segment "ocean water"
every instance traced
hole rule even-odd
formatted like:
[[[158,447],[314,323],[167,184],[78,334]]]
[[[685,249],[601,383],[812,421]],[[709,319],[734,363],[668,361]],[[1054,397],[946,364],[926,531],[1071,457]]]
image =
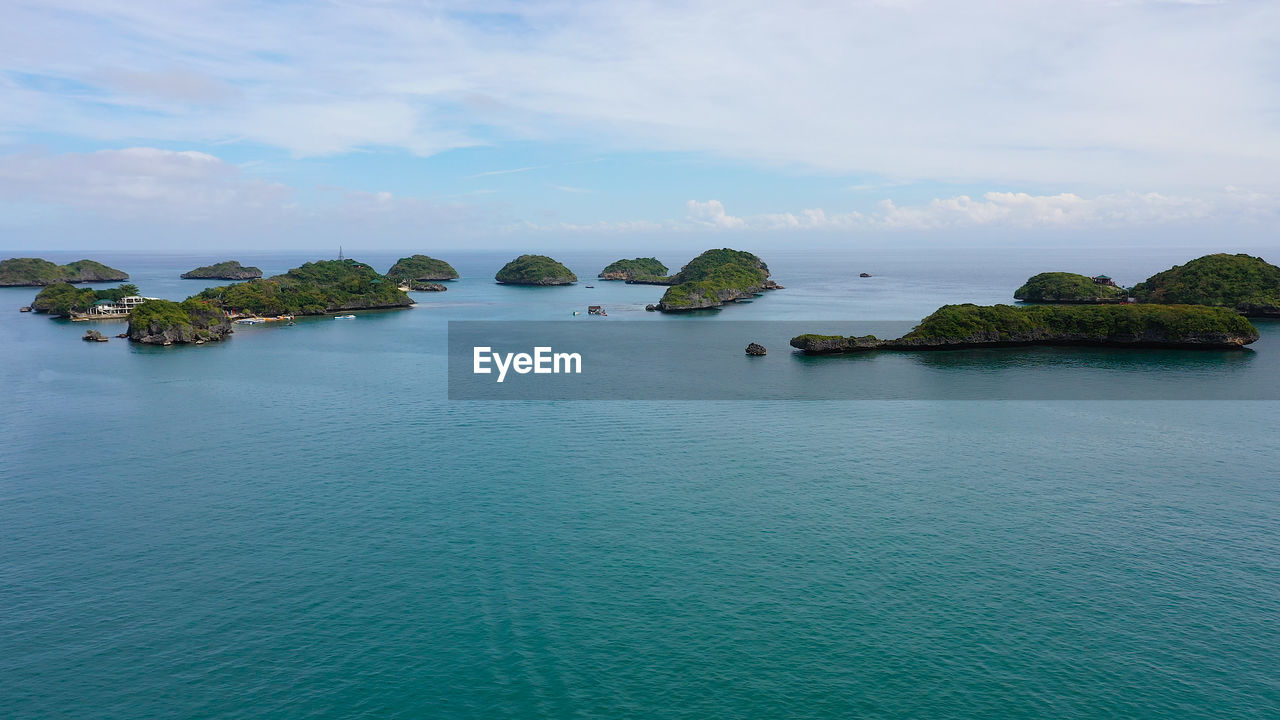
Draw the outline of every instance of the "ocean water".
[[[448,401],[446,335],[449,320],[566,320],[589,303],[606,305],[610,322],[715,330],[732,321],[844,322],[916,320],[945,302],[1003,302],[1030,273],[1053,269],[1109,274],[1125,285],[1215,248],[762,252],[784,290],[720,312],[675,318],[642,311],[662,289],[586,280],[611,259],[643,252],[555,253],[585,280],[574,288],[522,288],[494,285],[491,274],[513,254],[438,252],[465,276],[407,310],[361,313],[356,320],[304,319],[294,327],[243,327],[226,343],[174,349],[80,342],[85,326],[15,312],[36,290],[0,287],[0,716],[16,718],[1259,718],[1280,716],[1280,454],[1273,401],[1045,400],[939,400],[932,387],[905,401]],[[1174,355],[1143,355],[1145,373],[1176,372],[1189,384],[1233,373],[1266,398],[1280,379],[1280,324],[1262,322],[1254,353],[1201,358],[1192,372]],[[62,262],[87,255],[128,271],[146,295],[182,299],[210,283],[178,280],[177,273],[219,257],[43,253]],[[1124,397],[1132,361],[1121,351],[1087,358],[1092,378]],[[325,253],[239,256],[273,274]],[[771,341],[765,362],[782,376],[801,361]],[[949,367],[955,383],[996,372],[981,362]],[[705,384],[735,382],[740,355],[726,356],[724,374],[705,374]],[[382,271],[399,255],[352,253]],[[701,248],[660,256],[674,268]],[[825,373],[863,369],[847,362],[820,366]]]

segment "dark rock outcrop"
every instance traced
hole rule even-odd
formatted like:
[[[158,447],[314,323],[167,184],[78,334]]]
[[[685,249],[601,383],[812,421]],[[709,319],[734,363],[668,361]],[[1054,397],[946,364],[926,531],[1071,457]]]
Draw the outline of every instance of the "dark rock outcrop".
[[[88,342],[107,342],[110,340],[98,330],[88,330],[81,339]]]
[[[758,343],[752,342],[746,347],[745,352],[747,355],[756,356],[762,356],[767,354],[766,348]]]

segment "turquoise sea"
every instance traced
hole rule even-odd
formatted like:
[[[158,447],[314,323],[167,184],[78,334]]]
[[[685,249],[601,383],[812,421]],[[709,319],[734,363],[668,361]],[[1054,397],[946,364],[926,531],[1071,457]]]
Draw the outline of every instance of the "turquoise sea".
[[[361,313],[355,320],[303,319],[294,327],[243,327],[227,343],[169,348],[80,342],[85,326],[17,312],[37,290],[0,287],[0,717],[26,718],[1280,718],[1280,443],[1276,439],[1277,401],[1074,400],[1067,386],[1052,400],[448,401],[446,382],[448,320],[565,320],[589,304],[605,304],[611,321],[712,329],[727,321],[913,321],[948,302],[1005,303],[1027,276],[1046,269],[1109,274],[1125,285],[1209,251],[1248,251],[1276,261],[1277,248],[760,250],[785,290],[718,312],[675,318],[642,311],[662,289],[589,280],[605,263],[643,249],[553,253],[584,279],[574,288],[496,286],[491,275],[515,253],[424,251],[451,261],[464,277],[408,310]],[[1182,383],[1221,382],[1223,373],[1242,372],[1236,385],[1274,398],[1280,377],[1280,324],[1262,322],[1254,352],[1187,363],[1179,355],[1098,353],[1088,358],[1090,378],[1124,396],[1136,362],[1146,375],[1178,371]],[[212,283],[179,280],[178,273],[227,256],[4,252],[67,261],[89,256],[128,271],[146,295],[181,299]],[[725,355],[725,373],[702,375],[705,384],[735,382],[738,364],[758,359],[783,373],[800,361],[771,341],[766,359]],[[235,256],[272,274],[333,252]],[[958,383],[994,371],[980,362],[947,368]],[[384,271],[401,253],[348,253]],[[705,248],[659,254],[673,268]]]

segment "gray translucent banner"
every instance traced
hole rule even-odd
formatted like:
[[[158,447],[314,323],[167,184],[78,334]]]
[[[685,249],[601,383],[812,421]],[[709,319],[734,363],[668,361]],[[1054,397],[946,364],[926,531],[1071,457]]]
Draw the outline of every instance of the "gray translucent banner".
[[[806,333],[898,337],[911,329],[913,322],[887,321],[755,322],[655,315],[653,320],[622,320],[584,315],[572,321],[449,321],[448,391],[450,400],[1275,400],[1280,398],[1280,325],[1259,323],[1263,338],[1251,348],[1240,351],[1057,347],[989,348],[941,351],[874,351],[852,355],[806,356],[788,346],[789,338]],[[758,343],[768,350],[764,357],[745,354],[747,344]]]

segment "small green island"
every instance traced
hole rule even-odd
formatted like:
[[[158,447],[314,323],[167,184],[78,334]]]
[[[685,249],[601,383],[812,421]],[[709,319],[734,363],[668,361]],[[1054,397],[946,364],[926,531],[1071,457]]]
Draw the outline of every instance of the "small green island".
[[[211,265],[199,267],[179,275],[184,279],[200,279],[245,280],[261,278],[263,274],[260,268],[249,266],[244,266],[237,260],[228,260]]]
[[[211,301],[198,298],[190,298],[180,303],[166,300],[149,299],[130,312],[127,334],[130,341],[154,345],[197,344],[225,339],[232,331],[231,321],[226,312]]]
[[[401,258],[387,271],[386,276],[399,284],[401,288],[413,291],[445,291],[447,287],[437,282],[457,279],[460,275],[448,262],[420,254],[416,254],[409,257]]]
[[[541,286],[566,285],[575,283],[578,279],[574,273],[561,263],[546,255],[522,255],[503,266],[494,277],[497,282],[503,284]]]
[[[0,286],[45,286],[60,283],[87,283],[118,282],[128,280],[129,274],[95,261],[84,259],[63,265],[59,265],[40,258],[10,258],[0,262]]]
[[[231,332],[232,320],[260,318],[286,319],[293,316],[315,315],[356,310],[409,307],[414,302],[392,281],[365,264],[351,259],[309,262],[280,275],[207,289],[180,303],[163,300],[149,300],[130,311],[128,337],[134,342],[163,345],[210,342],[225,339]]]
[[[116,288],[102,289],[78,288],[69,283],[57,283],[43,287],[30,306],[35,313],[46,313],[52,316],[69,318],[88,312],[99,304],[115,304],[127,297],[136,297],[139,292],[138,286],[131,284],[123,284]]]
[[[726,303],[747,299],[768,290],[783,289],[780,285],[769,279],[770,273],[766,264],[757,256],[749,252],[724,248],[705,251],[683,267],[663,284],[670,285],[654,309],[664,312],[681,312],[718,307]]]
[[[983,306],[965,304],[942,306],[902,338],[883,340],[874,337],[807,334],[792,338],[789,345],[811,355],[836,354],[877,350],[943,350],[988,347],[1048,346],[1097,346],[1131,348],[1238,349],[1257,341],[1259,332],[1248,320],[1230,309],[1188,305],[1079,305]]]
[[[1106,276],[1089,276],[1065,272],[1044,272],[1033,276],[1014,292],[1014,298],[1020,301],[1038,303],[1090,304],[1123,303],[1127,298],[1127,293]]]
[[[647,258],[620,259],[606,266],[597,276],[601,279],[646,284],[669,284],[668,273],[668,268],[655,257]]]
[[[287,315],[314,315],[353,310],[407,307],[413,304],[413,300],[396,286],[395,282],[378,273],[368,265],[351,259],[308,262],[283,274],[231,285],[209,288],[193,297],[209,301],[233,315],[260,317]]]
[[[1241,254],[1220,253],[1204,256],[1156,274],[1132,288],[1135,298],[1141,303],[1180,303],[1232,308],[1248,317],[1280,317],[1280,268],[1257,257]]]

